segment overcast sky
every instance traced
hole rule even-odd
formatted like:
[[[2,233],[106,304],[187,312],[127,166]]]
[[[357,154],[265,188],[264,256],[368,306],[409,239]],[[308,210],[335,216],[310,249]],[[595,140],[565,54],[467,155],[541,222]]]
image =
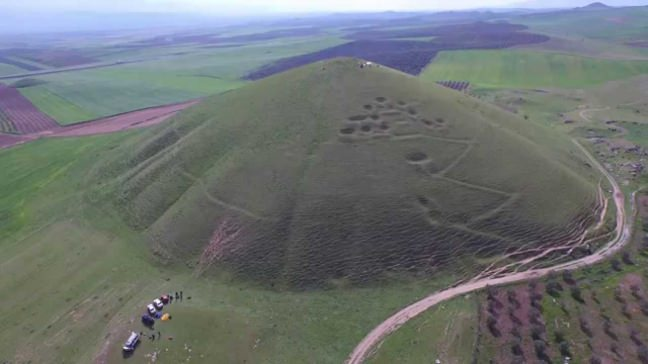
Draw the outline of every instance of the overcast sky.
[[[206,12],[218,14],[239,14],[287,12],[351,11],[379,11],[394,10],[398,11],[413,10],[441,10],[495,7],[517,5],[525,2],[525,0],[369,0],[0,0],[0,7],[21,11],[31,10],[40,11],[77,11],[120,12],[142,11],[149,12]],[[617,5],[637,3],[637,0],[610,0],[605,3]],[[587,0],[564,0],[565,6],[583,5]],[[555,4],[557,0],[549,0]]]

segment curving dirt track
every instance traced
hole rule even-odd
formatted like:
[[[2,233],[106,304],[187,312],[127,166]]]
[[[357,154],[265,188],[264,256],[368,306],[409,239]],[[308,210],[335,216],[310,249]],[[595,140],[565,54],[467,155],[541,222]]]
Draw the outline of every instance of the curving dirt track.
[[[545,276],[554,271],[572,270],[594,264],[616,253],[630,240],[632,229],[632,218],[635,212],[634,200],[635,194],[632,194],[631,205],[632,213],[629,219],[625,214],[625,197],[619,186],[610,173],[577,141],[572,141],[580,148],[587,157],[606,177],[613,188],[613,195],[617,211],[615,236],[609,243],[593,254],[583,258],[551,267],[508,274],[503,276],[475,280],[440,291],[435,292],[424,298],[404,308],[388,318],[370,332],[356,347],[350,355],[346,362],[348,364],[360,364],[366,359],[385,337],[413,318],[439,303],[486,287],[516,283]]]
[[[170,118],[180,111],[197,104],[200,100],[192,100],[186,102],[143,109],[68,126],[56,126],[34,133],[18,135],[0,134],[0,149],[7,148],[41,138],[46,137],[64,137],[83,136],[101,134],[116,132],[126,130],[146,127],[160,123]]]

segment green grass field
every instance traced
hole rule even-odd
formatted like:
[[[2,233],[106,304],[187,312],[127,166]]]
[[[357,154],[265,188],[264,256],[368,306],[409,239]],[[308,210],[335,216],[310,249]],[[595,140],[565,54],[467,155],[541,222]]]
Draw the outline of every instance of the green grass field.
[[[89,112],[47,89],[45,86],[36,86],[32,87],[22,88],[19,91],[43,112],[47,114],[54,119],[61,125],[65,125],[81,121],[90,120],[96,118],[97,114]]]
[[[16,66],[4,63],[0,63],[0,76],[7,76],[15,74],[17,74],[25,72],[26,71]]]
[[[566,35],[608,40],[620,40],[643,39],[648,34],[648,30],[645,26],[645,20],[648,15],[648,6],[627,8],[609,9],[602,11],[574,11],[554,12],[516,17],[510,20],[529,26],[531,31],[535,31],[562,36]]]
[[[410,363],[414,364],[423,363],[433,363],[437,359],[446,364],[457,364],[470,363],[474,355],[474,350],[477,343],[478,318],[477,313],[477,304],[478,296],[468,295],[441,304],[432,308],[421,315],[413,319],[392,334],[382,343],[377,351],[367,362],[371,364]]]
[[[22,91],[35,105],[63,125],[87,120],[93,117],[102,117],[147,107],[184,101],[216,94],[239,87],[245,84],[240,78],[261,65],[286,57],[309,52],[342,43],[341,39],[328,36],[320,37],[282,39],[232,48],[204,48],[192,46],[152,48],[130,50],[100,57],[102,61],[131,60],[145,60],[137,63],[96,69],[84,70],[32,77],[47,82],[37,88],[27,88]]]
[[[161,293],[183,289],[186,301],[171,306],[172,322],[157,324],[166,340],[155,343],[144,341],[129,363],[148,363],[146,356],[157,348],[164,349],[159,356],[163,362],[175,362],[188,356],[183,344],[192,346],[195,361],[202,355],[211,360],[261,360],[267,363],[305,362],[340,363],[368,330],[397,308],[449,283],[454,277],[446,277],[444,281],[413,281],[396,286],[388,285],[363,289],[299,292],[271,291],[230,279],[197,278],[186,268],[173,269],[161,266],[152,259],[144,237],[124,225],[108,205],[97,205],[88,200],[84,190],[86,174],[93,169],[98,156],[105,154],[141,133],[135,132],[92,137],[44,140],[0,152],[0,167],[5,171],[0,178],[0,186],[7,192],[0,195],[0,293],[3,297],[3,314],[0,318],[0,360],[12,362],[91,362],[97,354],[104,354],[109,363],[121,363],[121,345],[130,330],[145,330],[138,322],[146,303]]]
[[[496,51],[463,51],[441,52],[435,59],[421,74],[422,79],[437,80],[464,80],[472,82],[478,87],[507,88],[580,88],[604,83],[610,81],[627,78],[648,73],[648,61],[626,61],[599,59],[555,53],[530,51],[506,50]]]

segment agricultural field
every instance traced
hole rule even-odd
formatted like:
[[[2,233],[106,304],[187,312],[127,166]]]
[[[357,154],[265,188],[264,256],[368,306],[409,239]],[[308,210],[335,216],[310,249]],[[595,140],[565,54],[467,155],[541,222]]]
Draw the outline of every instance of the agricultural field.
[[[494,48],[506,48],[523,44],[541,43],[550,39],[545,36],[523,32],[526,27],[507,24],[481,23],[439,26],[430,28],[412,29],[401,29],[381,31],[363,31],[352,33],[346,36],[353,41],[339,46],[325,49],[321,51],[285,59],[261,68],[249,74],[247,78],[255,80],[296,67],[317,61],[338,57],[357,57],[416,75],[441,51],[451,49]],[[429,41],[404,40],[408,38],[434,36],[435,38]],[[398,40],[388,40],[392,38],[403,38]]]
[[[642,7],[611,8],[603,10],[577,10],[525,15],[514,17],[512,21],[529,26],[532,31],[561,36],[577,36],[581,38],[588,38],[626,42],[638,39],[644,39],[648,32],[645,26],[645,20],[648,15],[648,8]]]
[[[124,59],[135,57],[150,57],[149,60],[101,68],[83,69],[60,73],[30,76],[45,83],[36,88],[24,88],[20,91],[40,109],[62,124],[68,124],[149,107],[185,101],[219,93],[239,87],[246,82],[240,79],[249,70],[275,59],[339,43],[335,38],[325,37],[320,39],[302,40],[278,40],[273,43],[234,48],[210,49],[192,47],[183,51],[167,51],[163,54],[156,54],[157,51],[140,51],[136,49],[134,55],[129,51],[118,56]]]
[[[648,313],[644,282],[648,273],[645,269],[647,253],[645,246],[646,199],[644,195],[638,199],[642,210],[633,245],[618,257],[599,265],[572,273],[555,274],[544,281],[492,290],[486,293],[482,305],[482,321],[481,361],[487,362],[489,358],[496,357],[503,361],[546,360],[561,362],[564,357],[571,357],[580,362],[599,363],[611,362],[644,363],[648,361],[648,350],[645,343],[648,324]]]
[[[0,116],[2,131],[21,134],[34,133],[52,128],[57,126],[56,122],[36,108],[35,106],[16,89],[0,84]]]
[[[65,125],[81,121],[90,120],[98,117],[97,115],[87,111],[52,92],[43,86],[33,86],[20,89],[21,94],[28,99],[43,112],[55,120],[61,125]]]
[[[20,73],[25,72],[25,70],[14,65],[6,63],[0,63],[0,76],[6,76]]]
[[[514,50],[501,51],[461,51],[443,52],[422,72],[421,77],[432,80],[460,79],[469,81],[477,87],[490,88],[520,88],[524,89],[543,88],[579,88],[602,84],[606,82],[627,78],[648,73],[648,61],[627,61],[600,59],[549,52],[545,52]]]

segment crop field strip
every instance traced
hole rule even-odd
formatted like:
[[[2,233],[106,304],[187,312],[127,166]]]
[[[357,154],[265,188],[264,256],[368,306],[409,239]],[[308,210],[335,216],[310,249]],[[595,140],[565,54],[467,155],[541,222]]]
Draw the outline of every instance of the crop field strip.
[[[7,56],[3,56],[0,52],[0,63],[3,63],[11,65],[27,71],[38,71],[42,69],[42,68],[35,65],[31,63],[24,62]]]
[[[460,50],[440,53],[421,73],[421,78],[433,80],[440,80],[460,78],[480,87],[528,88],[549,87],[577,88],[602,84],[606,82],[640,75],[648,72],[648,61],[616,60],[602,59],[544,51],[506,50],[493,51],[489,50]]]
[[[86,110],[57,94],[42,86],[32,86],[20,89],[21,94],[28,99],[44,113],[50,116],[60,124],[64,125],[95,119],[96,115]]]
[[[50,129],[57,127],[58,125],[54,120],[37,109],[28,99],[21,95],[19,91],[13,88],[0,84],[0,108],[8,123],[13,125],[14,132],[22,134],[33,133]]]

